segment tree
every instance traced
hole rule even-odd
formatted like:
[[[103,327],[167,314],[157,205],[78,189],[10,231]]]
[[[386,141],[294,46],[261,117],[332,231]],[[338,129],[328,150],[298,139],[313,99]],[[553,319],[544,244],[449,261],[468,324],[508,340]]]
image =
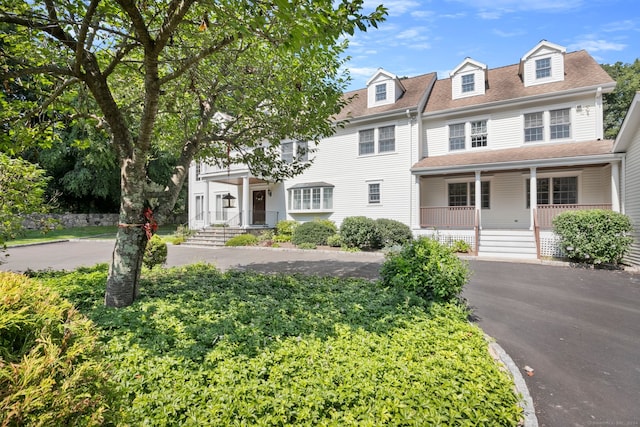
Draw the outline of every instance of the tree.
[[[42,92],[36,102],[24,100],[24,106],[2,116],[2,128],[18,134],[53,116],[50,111],[62,111],[73,118],[82,117],[108,129],[120,169],[120,223],[108,276],[105,303],[109,306],[128,306],[135,300],[143,255],[153,214],[160,217],[174,206],[192,159],[204,157],[218,159],[220,163],[245,162],[254,173],[277,180],[300,172],[307,164],[279,161],[279,144],[284,138],[317,142],[334,131],[331,119],[343,105],[341,94],[347,81],[341,70],[345,42],[339,42],[344,35],[379,24],[386,12],[381,5],[367,15],[363,11],[363,0],[298,0],[291,2],[280,0],[198,2],[194,0],[174,0],[163,2],[124,0],[0,0],[0,24],[4,24],[0,60],[0,81],[6,82],[0,102],[6,104],[12,86],[28,84],[29,78],[37,80]],[[148,164],[154,147],[174,154],[180,159],[161,192],[148,183]],[[92,99],[78,105],[97,105],[98,109],[72,108],[68,100],[84,98]],[[225,113],[229,120],[212,120],[217,112]]]
[[[0,152],[0,248],[4,249],[7,241],[13,239],[21,232],[24,215],[31,213],[44,213],[46,209],[43,199],[47,181],[44,177],[44,171],[35,165],[21,159],[14,159]]]
[[[617,62],[613,65],[603,64],[602,67],[617,83],[616,87],[613,92],[604,95],[605,104],[604,117],[605,138],[616,138],[626,114],[637,91],[640,90],[640,59],[636,59],[632,64],[625,64],[621,62]]]

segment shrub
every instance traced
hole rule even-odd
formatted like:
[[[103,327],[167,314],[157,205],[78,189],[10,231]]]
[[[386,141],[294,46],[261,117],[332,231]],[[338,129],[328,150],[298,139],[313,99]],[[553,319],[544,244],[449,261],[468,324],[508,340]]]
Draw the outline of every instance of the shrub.
[[[376,220],[375,220],[380,236],[382,248],[397,245],[401,245],[413,239],[413,234],[409,226],[401,222],[391,219],[381,218]]]
[[[449,301],[457,297],[468,280],[469,274],[467,264],[460,260],[449,247],[429,238],[423,237],[404,245],[400,251],[389,253],[381,268],[381,279],[386,285],[400,287],[413,291],[424,298],[431,300]]]
[[[233,237],[228,240],[225,244],[225,246],[251,246],[255,245],[260,241],[257,237],[251,234],[242,234]]]
[[[554,233],[560,237],[559,244],[569,258],[579,262],[594,264],[616,264],[620,263],[624,255],[628,250],[632,242],[632,237],[628,235],[632,230],[631,221],[626,215],[612,211],[595,209],[591,210],[568,211],[557,216],[553,221]]]
[[[354,247],[362,249],[376,249],[380,247],[381,243],[381,236],[378,228],[376,222],[372,219],[362,216],[356,216],[354,217],[349,217],[344,219],[340,228],[340,233],[344,245],[348,247]]]
[[[337,233],[332,235],[327,238],[327,245],[333,247],[341,247],[343,243],[342,244],[342,239],[340,235]]]
[[[336,228],[333,223],[322,220],[316,220],[303,223],[296,227],[292,237],[291,242],[298,246],[299,245],[305,243],[311,243],[317,245],[326,245],[329,237],[335,234]]]
[[[106,422],[105,418],[110,400],[113,396],[109,380],[99,360],[102,356],[97,345],[97,333],[92,323],[78,312],[70,303],[51,290],[24,276],[0,271],[0,425],[99,425]]]
[[[163,241],[161,237],[157,235],[153,235],[151,239],[147,243],[143,259],[143,264],[148,268],[152,268],[157,265],[162,265],[166,263],[168,251],[167,248],[167,244]]]
[[[288,240],[281,240],[284,241],[290,241],[293,234],[295,230],[299,224],[296,220],[280,220],[276,225],[276,236],[286,239],[288,236]]]
[[[450,245],[453,251],[457,253],[468,253],[471,251],[471,247],[469,243],[465,241],[460,239],[461,240],[454,240]]]
[[[300,249],[317,249],[317,245],[313,243],[307,242],[300,243],[300,244],[296,246]]]

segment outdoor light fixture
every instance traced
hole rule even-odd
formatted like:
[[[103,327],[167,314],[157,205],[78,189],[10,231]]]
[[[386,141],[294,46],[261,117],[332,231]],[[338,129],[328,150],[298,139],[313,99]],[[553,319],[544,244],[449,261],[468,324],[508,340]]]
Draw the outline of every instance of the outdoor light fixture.
[[[235,206],[235,202],[236,198],[229,193],[228,193],[222,197],[223,201],[223,208],[234,208]]]

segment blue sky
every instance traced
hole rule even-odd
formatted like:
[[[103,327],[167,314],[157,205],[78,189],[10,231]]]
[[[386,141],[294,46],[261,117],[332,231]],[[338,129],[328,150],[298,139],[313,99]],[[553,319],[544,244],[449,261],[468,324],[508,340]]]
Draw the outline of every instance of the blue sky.
[[[365,33],[357,33],[351,38],[347,54],[352,58],[346,65],[353,79],[349,90],[365,87],[367,81],[379,67],[400,76],[413,76],[437,71],[440,78],[446,77],[465,57],[470,57],[492,68],[518,63],[521,57],[543,39],[566,47],[568,52],[585,49],[600,63],[612,64],[619,61],[629,63],[640,57],[640,2],[636,0],[478,0],[388,0],[365,0],[365,9],[370,11],[376,5],[382,3],[388,8],[388,17],[377,29],[371,28]]]

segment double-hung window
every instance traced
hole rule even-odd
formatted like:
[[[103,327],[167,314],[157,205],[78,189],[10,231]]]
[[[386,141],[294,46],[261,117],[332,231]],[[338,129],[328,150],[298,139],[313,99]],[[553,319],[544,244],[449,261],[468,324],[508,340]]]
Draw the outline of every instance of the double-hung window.
[[[359,155],[375,154],[375,139],[374,141],[375,129],[367,129],[359,131]]]
[[[554,110],[550,111],[550,139],[562,139],[571,137],[571,128],[570,109],[567,108],[565,109]]]
[[[310,211],[331,210],[333,207],[333,187],[323,186],[305,186],[293,187],[288,190],[289,195],[288,208],[293,211]]]
[[[391,152],[395,151],[395,125],[382,127],[378,129],[378,153],[387,152]]]
[[[474,74],[470,74],[466,75],[462,75],[462,86],[461,88],[463,93],[473,92],[475,89],[475,85]]]
[[[460,150],[465,150],[465,126],[464,122],[459,124],[455,124],[449,125],[449,151]]]
[[[292,163],[294,158],[294,143],[292,142],[282,142],[281,145],[281,158],[283,162],[288,163]]]
[[[461,206],[475,206],[475,182],[457,182],[457,183],[448,183],[448,206],[452,207]],[[481,181],[481,208],[486,209],[490,208],[490,181]]]
[[[544,140],[544,129],[543,112],[535,112],[535,113],[524,114],[524,132],[525,142],[541,141]]]
[[[368,186],[368,203],[371,204],[380,204],[381,202],[381,185],[378,181],[374,183],[369,183]]]
[[[283,162],[288,163],[293,163],[295,159],[295,161],[300,162],[304,162],[308,161],[308,143],[305,141],[298,141],[294,143],[292,140],[287,142],[282,142],[280,148],[281,146],[281,158]]]
[[[537,205],[562,204],[576,204],[578,200],[578,178],[575,176],[563,177],[539,178],[536,180],[537,194]],[[530,209],[530,178],[526,180],[527,189],[527,195],[526,206]]]
[[[487,147],[487,120],[482,120],[480,121],[475,121],[471,122],[471,148],[482,147]]]
[[[387,92],[386,88],[387,88],[386,84],[379,84],[375,86],[375,100],[376,102],[383,101],[387,99]]]
[[[535,61],[536,71],[536,79],[540,79],[552,76],[551,75],[551,58],[542,58],[544,59],[539,59]]]

